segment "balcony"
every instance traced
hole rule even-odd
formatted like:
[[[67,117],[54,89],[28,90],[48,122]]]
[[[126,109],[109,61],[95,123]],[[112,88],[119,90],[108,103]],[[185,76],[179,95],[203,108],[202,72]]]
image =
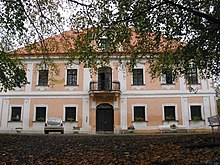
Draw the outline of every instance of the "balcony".
[[[104,95],[102,94],[106,95],[107,93],[107,95],[112,96],[110,95],[116,96],[121,93],[120,88],[120,82],[118,81],[109,82],[107,81],[91,81],[90,84],[90,89],[89,93],[92,95]]]

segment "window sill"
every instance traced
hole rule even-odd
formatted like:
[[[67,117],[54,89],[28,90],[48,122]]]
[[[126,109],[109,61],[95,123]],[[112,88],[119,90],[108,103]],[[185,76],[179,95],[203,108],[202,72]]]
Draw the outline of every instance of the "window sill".
[[[133,91],[134,90],[144,90],[145,89],[145,85],[144,84],[142,85],[131,85]]]
[[[188,120],[191,122],[204,122],[206,120],[202,119],[200,120]]]
[[[187,83],[188,86],[193,86],[191,85],[198,86],[202,84],[200,83],[191,84]]]
[[[25,85],[21,85],[21,88],[17,87],[14,88],[15,91],[24,91],[25,87]]]
[[[144,123],[149,121],[131,121],[134,123]]]
[[[145,86],[145,84],[131,84],[131,86]]]
[[[161,84],[161,88],[164,89],[168,90],[175,89],[175,84]]]
[[[63,85],[66,87],[73,87],[78,86],[80,85]]]
[[[23,121],[7,121],[13,123],[20,122],[21,123]]]
[[[163,122],[180,122],[177,120],[163,120]]]
[[[36,87],[49,87],[49,85],[36,85]]]
[[[40,90],[40,91],[44,90],[48,90],[49,89],[49,85],[45,86],[36,85],[36,90]]]
[[[34,123],[38,123],[36,122],[43,123],[47,121],[45,121],[31,121]]]
[[[79,89],[79,85],[64,85],[65,90],[71,90],[69,91],[78,90]]]
[[[64,121],[62,122],[69,123],[78,123],[78,121]]]

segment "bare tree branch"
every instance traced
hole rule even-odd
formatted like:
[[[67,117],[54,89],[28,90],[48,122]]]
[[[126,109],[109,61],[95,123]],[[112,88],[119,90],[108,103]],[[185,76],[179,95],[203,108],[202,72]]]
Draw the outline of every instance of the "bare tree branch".
[[[83,3],[81,3],[79,2],[74,0],[67,0],[78,5],[86,7],[87,7],[91,6]]]
[[[24,12],[24,13],[29,21],[30,21],[31,25],[33,26],[37,33],[40,39],[40,43],[42,47],[45,47],[45,45],[43,41],[43,37],[41,33],[40,33],[38,29],[35,25],[35,24],[29,16],[29,15],[25,9]],[[21,2],[20,5],[23,5]],[[23,8],[24,8],[24,7],[23,6]]]

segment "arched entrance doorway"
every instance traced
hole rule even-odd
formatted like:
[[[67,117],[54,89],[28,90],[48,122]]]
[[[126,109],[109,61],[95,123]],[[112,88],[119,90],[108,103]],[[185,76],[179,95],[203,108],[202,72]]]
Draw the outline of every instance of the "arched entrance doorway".
[[[114,113],[113,106],[109,104],[105,103],[104,103],[97,106],[96,111],[96,131],[99,132],[113,132],[114,130]]]

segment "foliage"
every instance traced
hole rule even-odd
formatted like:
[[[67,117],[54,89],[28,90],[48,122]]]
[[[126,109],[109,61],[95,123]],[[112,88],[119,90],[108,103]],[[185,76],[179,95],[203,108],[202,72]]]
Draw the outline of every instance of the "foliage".
[[[151,68],[150,72],[154,78],[161,75],[162,70],[173,70],[172,74],[175,79],[178,75],[183,75],[187,78],[191,69],[191,64],[194,64],[193,68],[198,68],[202,78],[208,78],[214,75],[219,76],[220,56],[220,47],[218,46],[220,42],[220,14],[219,9],[220,5],[220,1],[216,0],[210,1],[199,1],[189,0],[185,1],[173,0],[155,0],[132,0],[124,1],[112,0],[92,1],[86,4],[77,3],[76,1],[70,0],[72,4],[76,4],[81,8],[77,13],[72,15],[72,20],[77,29],[84,30],[89,29],[77,38],[74,51],[81,55],[76,57],[89,66],[97,66],[97,59],[101,59],[100,65],[106,65],[109,59],[109,55],[116,51],[121,47],[124,53],[126,52],[127,63],[131,71],[138,61],[144,57],[148,58]],[[91,41],[95,40],[95,42],[99,44],[102,37],[108,38],[108,48],[105,53],[100,56],[89,53],[93,50],[91,47]],[[120,62],[122,56],[118,56]],[[138,35],[135,37],[133,31]],[[130,42],[132,38],[134,42]],[[82,54],[79,52],[85,52]]]
[[[76,121],[75,120],[74,118],[67,118],[67,121],[72,122]]]
[[[170,127],[171,129],[175,129],[178,128],[175,124],[171,124]]]
[[[174,121],[175,119],[175,117],[171,115],[172,116],[168,116],[164,119],[167,121]]]
[[[197,116],[194,116],[192,119],[192,121],[197,122],[202,120],[202,118]]]
[[[20,87],[20,89],[22,85],[27,84],[26,71],[24,66],[19,60],[14,58],[10,58],[8,54],[0,51],[0,82],[1,84],[0,91],[12,90],[13,89],[16,87]]]
[[[145,121],[146,120],[142,117],[136,117],[134,121],[141,122],[141,121]]]
[[[176,78],[181,74],[187,78],[192,68],[192,63],[194,68],[198,68],[201,78],[208,78],[214,75],[218,78],[220,67],[220,10],[220,0],[214,0],[210,1],[188,0],[129,0],[125,1],[113,0],[101,0],[97,1],[89,0],[85,1],[63,0],[32,0],[28,1],[18,0],[0,0],[0,52],[11,51],[19,46],[29,44],[29,49],[36,48],[34,42],[39,41],[41,53],[46,54],[49,50],[45,38],[63,32],[64,27],[72,28],[79,32],[77,38],[70,38],[74,43],[68,53],[68,58],[70,63],[76,59],[85,64],[85,67],[93,67],[95,68],[108,65],[112,54],[116,53],[119,63],[125,62],[131,72],[139,60],[145,58],[150,64],[150,72],[153,78],[161,75],[164,70],[172,70],[173,77]],[[53,49],[58,51],[55,44]],[[61,44],[65,47],[70,44]],[[62,40],[66,40],[64,35]],[[5,89],[8,89],[6,85]]]
[[[0,9],[1,13],[0,18],[0,68],[0,76],[1,90],[7,91],[8,90],[12,90],[16,87],[20,87],[28,83],[27,80],[24,66],[23,66],[19,60],[9,55],[9,53],[19,47],[33,43],[39,40],[41,52],[46,52],[47,48],[45,44],[44,38],[57,33],[58,32],[53,29],[57,29],[61,30],[62,28],[59,23],[63,20],[58,10],[61,2],[58,0],[32,0],[28,1],[18,0],[0,0]],[[34,48],[30,46],[30,50]]]
[[[132,125],[131,124],[128,128],[128,130],[135,130],[135,127]]]
[[[220,114],[220,99],[218,99],[217,102],[218,114]]]
[[[39,117],[39,119],[38,117],[36,121],[45,121],[45,118],[43,117]]]

